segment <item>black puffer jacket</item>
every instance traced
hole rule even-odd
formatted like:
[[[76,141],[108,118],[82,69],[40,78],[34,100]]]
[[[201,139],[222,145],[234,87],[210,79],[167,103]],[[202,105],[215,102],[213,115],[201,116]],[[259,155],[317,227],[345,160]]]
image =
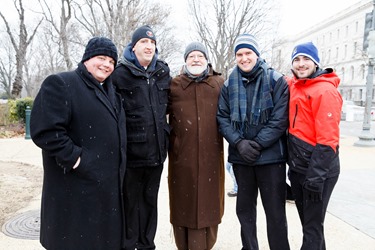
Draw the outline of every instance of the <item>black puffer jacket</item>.
[[[242,137],[240,131],[232,125],[230,117],[230,108],[229,104],[228,81],[226,81],[220,95],[219,99],[217,119],[219,124],[219,129],[221,133],[229,143],[229,148],[228,161],[235,164],[239,164],[250,165],[243,160],[236,147],[236,143],[243,139],[249,139],[258,142],[263,148],[260,155],[253,165],[261,165],[279,163],[285,163],[287,159],[286,132],[288,127],[288,104],[289,94],[287,82],[279,73],[274,72],[272,77],[274,82],[271,85],[273,86],[272,97],[274,104],[273,110],[267,123],[263,124],[259,123],[257,126],[249,124]],[[251,82],[250,83],[245,80],[244,84],[247,94],[247,101],[248,107],[251,107],[255,87],[255,83]],[[249,117],[251,108],[247,108],[247,116]]]
[[[166,117],[166,112],[171,79],[168,65],[163,61],[157,59],[155,70],[151,72],[141,69],[125,59],[123,59],[116,68],[113,74],[113,82],[123,99],[123,104],[126,116],[127,136],[128,143],[127,150],[127,161],[128,167],[153,166],[162,164],[166,160],[168,145],[168,138],[170,130]]]

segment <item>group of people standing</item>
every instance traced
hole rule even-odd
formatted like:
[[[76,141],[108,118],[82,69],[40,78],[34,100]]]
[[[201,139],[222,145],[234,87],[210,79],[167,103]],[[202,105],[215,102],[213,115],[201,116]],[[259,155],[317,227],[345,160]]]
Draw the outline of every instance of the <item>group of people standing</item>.
[[[135,30],[131,40],[119,57],[115,44],[106,37],[93,37],[87,44],[81,61],[74,71],[52,74],[45,79],[35,100],[31,115],[30,128],[32,140],[42,149],[44,175],[42,195],[40,241],[45,249],[156,249],[154,241],[158,220],[157,202],[164,162],[168,156],[168,177],[170,216],[176,247],[180,250],[212,249],[217,240],[218,228],[224,213],[224,182],[225,176],[223,138],[228,142],[228,161],[231,165],[238,185],[236,211],[241,227],[242,249],[258,249],[256,221],[256,209],[259,190],[267,220],[267,232],[270,249],[288,250],[289,246],[285,210],[286,188],[286,164],[290,165],[288,173],[303,229],[303,241],[301,249],[325,249],[324,232],[324,218],[330,196],[337,181],[340,168],[338,154],[340,113],[342,101],[337,89],[340,80],[332,69],[321,69],[317,48],[311,43],[297,45],[291,55],[293,77],[287,77],[274,70],[262,59],[256,38],[249,34],[241,34],[235,39],[234,50],[236,64],[226,80],[210,65],[208,51],[202,43],[192,42],[185,49],[183,66],[179,74],[172,78],[168,64],[158,58],[157,41],[151,26],[144,25]]]

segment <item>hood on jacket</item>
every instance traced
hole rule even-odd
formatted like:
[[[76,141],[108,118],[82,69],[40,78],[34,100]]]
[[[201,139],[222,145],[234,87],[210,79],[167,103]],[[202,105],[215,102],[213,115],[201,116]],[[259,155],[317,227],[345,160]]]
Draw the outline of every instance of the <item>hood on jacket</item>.
[[[319,82],[324,81],[330,83],[337,88],[339,88],[338,87],[340,83],[340,79],[332,68],[320,69],[319,67],[316,72],[312,74],[309,78],[305,78],[301,79],[297,78],[293,71],[292,71],[294,76],[292,80],[291,78],[290,84],[297,84],[308,85],[316,83],[314,82]]]
[[[133,51],[132,43],[129,43],[125,48],[120,58],[119,63],[124,64],[125,64],[126,61],[131,63],[143,70],[144,70],[144,67],[141,66],[134,52]],[[158,57],[158,50],[156,47],[154,56],[150,64],[147,68],[147,71],[154,71]]]

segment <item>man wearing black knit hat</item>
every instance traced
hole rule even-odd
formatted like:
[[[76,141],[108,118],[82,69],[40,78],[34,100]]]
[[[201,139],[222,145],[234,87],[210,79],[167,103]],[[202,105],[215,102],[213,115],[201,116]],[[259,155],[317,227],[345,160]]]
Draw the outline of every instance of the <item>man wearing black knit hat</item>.
[[[228,161],[232,163],[235,176],[238,186],[236,210],[241,226],[241,236],[243,249],[260,249],[257,238],[257,204],[258,192],[260,193],[266,217],[269,248],[273,250],[289,250],[289,245],[287,234],[287,228],[285,208],[286,194],[286,133],[288,125],[288,101],[289,95],[287,83],[281,74],[271,69],[260,56],[259,46],[255,37],[249,34],[242,34],[235,39],[234,52],[237,65],[233,69],[220,93],[217,117],[220,131],[229,144]]]
[[[110,76],[113,71],[118,58],[116,46],[110,39],[103,37],[94,37],[88,43],[81,61],[76,70],[50,75],[45,79],[32,107],[30,127],[32,139],[36,145],[42,149],[44,173],[41,212],[40,241],[43,247],[47,249],[121,249],[123,242],[123,210],[122,191],[126,162],[126,146],[125,115],[121,103],[121,96],[116,94]]]
[[[156,46],[156,37],[150,26],[144,25],[134,31],[131,42],[126,46],[113,76],[115,86],[124,99],[123,105],[126,112],[127,146],[127,169],[124,188],[126,225],[124,250],[155,249],[154,239],[157,227],[157,205],[159,188],[163,165],[167,155],[169,128],[166,116],[166,111],[171,78],[168,65],[163,61],[158,59],[158,52]]]

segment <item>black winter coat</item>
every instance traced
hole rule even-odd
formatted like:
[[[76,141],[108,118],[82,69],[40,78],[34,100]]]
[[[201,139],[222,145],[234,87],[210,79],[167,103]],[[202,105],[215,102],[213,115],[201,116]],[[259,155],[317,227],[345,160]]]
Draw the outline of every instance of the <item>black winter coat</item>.
[[[109,76],[105,82],[108,88],[108,95],[95,79],[89,74],[81,62],[75,71],[61,73],[47,77],[43,83],[34,103],[31,115],[31,136],[34,143],[42,149],[44,176],[42,196],[40,238],[41,244],[47,249],[121,249],[124,220],[122,196],[122,185],[125,173],[126,160],[125,156],[126,148],[125,116],[121,104],[121,97],[115,93]],[[81,161],[76,169],[72,169],[80,155]]]
[[[256,141],[263,147],[260,155],[253,165],[262,165],[280,163],[285,163],[287,160],[287,156],[286,133],[288,126],[288,106],[289,94],[287,82],[279,73],[275,72],[273,75],[274,81],[271,85],[273,86],[272,95],[274,106],[269,119],[266,124],[259,123],[257,126],[253,125],[249,125],[245,130],[246,131],[243,137],[241,135],[239,130],[233,127],[230,117],[229,96],[227,85],[229,83],[226,81],[219,97],[217,120],[219,124],[219,130],[229,144],[228,153],[228,161],[234,164],[238,164],[249,165],[243,160],[236,147],[236,143],[243,139],[248,139]],[[247,109],[247,115],[249,119],[255,86],[255,82],[249,82],[245,81],[244,83],[246,90],[248,108]]]
[[[113,74],[113,82],[116,87],[117,91],[121,94],[126,115],[127,137],[127,167],[144,167],[157,166],[163,164],[166,158],[169,143],[168,138],[170,131],[166,116],[167,105],[171,79],[169,67],[165,62],[158,60],[154,71],[148,71],[139,68],[124,58],[117,66]]]

